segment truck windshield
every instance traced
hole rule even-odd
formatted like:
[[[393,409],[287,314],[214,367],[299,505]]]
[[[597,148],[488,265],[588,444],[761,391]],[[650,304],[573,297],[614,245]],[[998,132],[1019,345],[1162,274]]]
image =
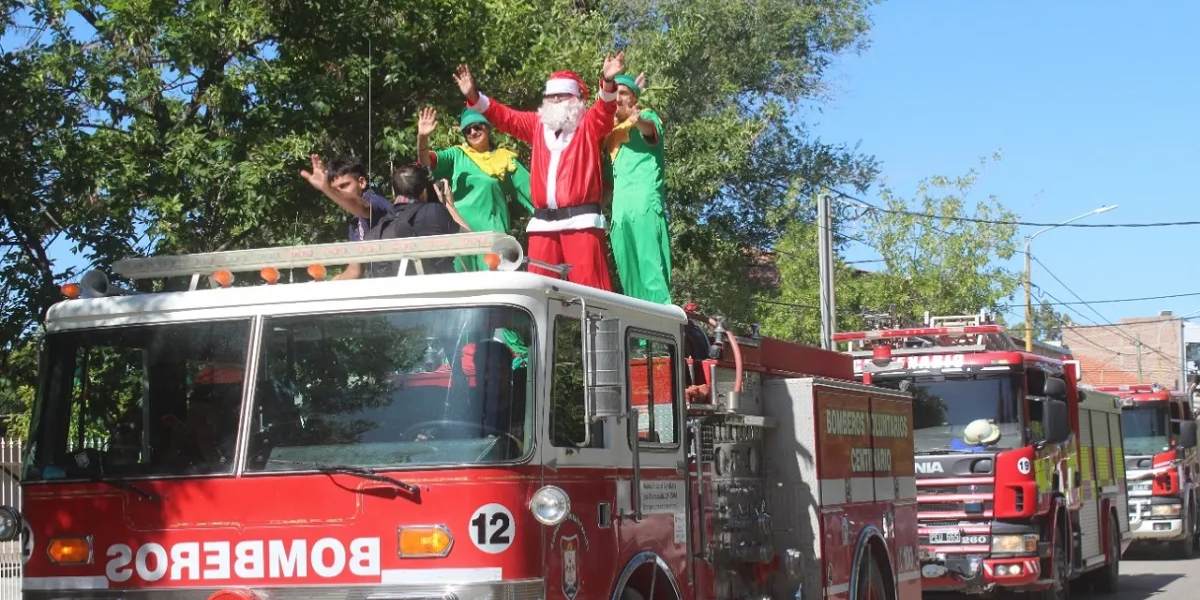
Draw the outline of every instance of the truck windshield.
[[[46,336],[40,394],[32,430],[32,445],[25,471],[25,480],[97,479],[231,473],[233,469],[250,320],[128,326],[52,333]]]
[[[1122,423],[1124,451],[1126,455],[1152,455],[1169,450],[1170,422],[1170,417],[1167,402],[1136,402],[1129,406],[1123,407],[1121,419]]]
[[[977,420],[991,421],[1000,435],[999,440],[986,448],[1008,449],[1023,445],[1020,409],[1021,376],[1017,374],[1004,373],[970,378],[947,378],[941,381],[917,378],[908,389],[914,396],[914,436],[915,450],[919,452],[985,449],[985,445],[972,445],[965,435],[966,426]],[[900,379],[889,378],[876,380],[881,385],[898,390]]]
[[[525,359],[532,336],[532,322],[529,313],[512,307],[473,307],[272,317],[265,319],[246,468],[248,472],[309,470],[315,465],[340,465],[365,468],[410,466],[421,464],[475,464],[516,461],[532,450],[532,387]]]

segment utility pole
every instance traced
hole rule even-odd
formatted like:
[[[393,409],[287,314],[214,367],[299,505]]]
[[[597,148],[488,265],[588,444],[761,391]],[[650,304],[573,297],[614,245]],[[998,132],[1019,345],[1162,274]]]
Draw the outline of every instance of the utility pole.
[[[1025,348],[1026,352],[1032,352],[1033,347],[1032,314],[1031,287],[1031,262],[1030,247],[1031,237],[1026,241],[1025,254],[1025,275],[1024,282],[1025,304]]]
[[[833,274],[832,199],[830,194],[826,191],[822,191],[818,197],[818,222],[819,268],[821,325],[821,348],[828,350],[833,350],[834,346],[832,338],[836,324],[835,313],[834,278]]]
[[[1180,355],[1180,376],[1178,389],[1182,392],[1188,393],[1187,386],[1187,370],[1186,347],[1185,334],[1186,320],[1181,317],[1180,322],[1179,335],[1180,341],[1179,345]]]
[[[1143,383],[1142,356],[1142,344],[1140,340],[1140,334],[1135,335],[1135,347],[1137,351],[1136,358],[1137,358],[1137,362],[1138,384]]]

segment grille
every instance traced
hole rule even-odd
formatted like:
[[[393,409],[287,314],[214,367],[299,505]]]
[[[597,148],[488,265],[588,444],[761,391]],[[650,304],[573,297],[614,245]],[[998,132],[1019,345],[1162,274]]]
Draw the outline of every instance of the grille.
[[[962,502],[923,502],[918,504],[918,512],[962,512],[964,507]]]
[[[994,494],[994,485],[965,485],[957,486],[950,485],[946,486],[921,486],[918,493],[927,494],[947,495],[954,494]]]

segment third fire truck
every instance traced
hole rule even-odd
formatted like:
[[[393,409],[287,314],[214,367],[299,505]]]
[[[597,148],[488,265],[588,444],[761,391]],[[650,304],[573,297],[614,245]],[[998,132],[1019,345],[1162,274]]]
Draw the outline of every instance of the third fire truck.
[[[1002,327],[981,316],[927,318],[925,326],[835,334],[835,341],[848,343],[859,378],[878,386],[914,393],[914,423],[923,587],[927,590],[987,594],[1003,590],[1025,592],[1046,598],[1062,598],[1074,580],[1089,579],[1102,591],[1117,587],[1120,557],[1129,542],[1123,463],[1121,458],[1120,409],[1114,396],[1078,390],[1076,364],[1020,350]]]
[[[1101,391],[1119,395],[1123,404],[1122,418],[1124,442],[1124,456],[1129,497],[1129,519],[1135,543],[1167,543],[1172,554],[1189,559],[1200,545],[1200,507],[1197,503],[1197,479],[1200,475],[1200,454],[1197,450],[1196,422],[1190,397],[1186,394],[1164,389],[1156,384],[1099,387]]]
[[[25,600],[168,598],[203,600],[393,599],[700,600],[920,600],[911,395],[855,383],[850,357],[763,337],[732,336],[721,320],[519,270],[525,261],[514,238],[491,233],[472,234],[134,259],[113,266],[125,279],[178,281],[180,290],[137,294],[115,287],[98,271],[63,287],[68,299],[49,310],[31,444],[22,479],[24,510],[0,510],[0,539],[22,538]],[[484,254],[493,271],[327,282],[325,265]]]

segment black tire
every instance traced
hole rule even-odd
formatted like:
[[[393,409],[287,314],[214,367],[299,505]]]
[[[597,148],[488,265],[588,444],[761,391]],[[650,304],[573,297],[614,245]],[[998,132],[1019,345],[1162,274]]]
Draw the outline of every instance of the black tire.
[[[1187,533],[1183,540],[1172,542],[1169,547],[1170,552],[1173,558],[1184,560],[1192,559],[1197,545],[1198,537],[1196,532],[1197,522],[1195,511],[1195,506],[1189,508],[1188,512],[1182,515],[1183,519],[1183,527]]]
[[[867,548],[860,564],[857,574],[856,594],[854,600],[892,600],[890,589],[881,569],[872,552]]]
[[[645,600],[642,594],[636,590],[627,586],[626,588],[622,590],[621,597],[620,595],[621,600]]]
[[[1069,568],[1068,559],[1068,554],[1066,545],[1068,537],[1062,530],[1056,532],[1050,566],[1051,571],[1050,577],[1055,583],[1049,588],[1038,593],[1029,595],[1038,600],[1067,600],[1070,596],[1070,581],[1068,577]]]
[[[1118,591],[1120,578],[1120,565],[1121,551],[1119,525],[1116,520],[1112,519],[1109,525],[1109,532],[1107,564],[1104,569],[1095,571],[1094,590],[1101,593],[1114,593]]]

